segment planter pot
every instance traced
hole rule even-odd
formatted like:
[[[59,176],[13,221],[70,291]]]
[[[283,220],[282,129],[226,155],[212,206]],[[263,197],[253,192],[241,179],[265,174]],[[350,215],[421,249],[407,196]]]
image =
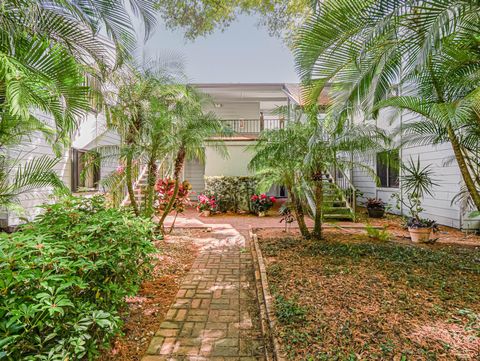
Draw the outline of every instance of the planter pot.
[[[206,211],[202,211],[200,215],[203,217],[209,217],[211,213],[211,211],[209,210],[204,210]]]
[[[462,230],[467,231],[476,231],[480,230],[480,216],[478,216],[470,217],[468,214],[467,217],[465,217],[462,223]]]
[[[259,212],[258,215],[258,217],[265,217],[266,216],[266,212]]]
[[[431,232],[432,234],[432,229],[431,227],[425,228],[410,228],[409,226],[408,231],[409,231],[412,242],[416,243],[427,242],[430,238]]]
[[[384,217],[385,211],[385,209],[377,208],[367,208],[367,211],[370,218],[380,218]]]

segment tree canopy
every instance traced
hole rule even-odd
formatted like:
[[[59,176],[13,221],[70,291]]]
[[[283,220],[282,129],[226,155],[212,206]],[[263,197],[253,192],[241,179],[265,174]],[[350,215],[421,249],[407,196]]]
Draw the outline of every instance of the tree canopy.
[[[215,0],[157,0],[157,6],[167,27],[171,29],[184,29],[186,39],[194,39],[198,37],[207,35],[218,29],[224,30],[229,26],[242,14],[255,14],[259,16],[259,25],[266,26],[271,35],[287,35],[292,33],[298,22],[309,14],[315,1],[309,0]]]

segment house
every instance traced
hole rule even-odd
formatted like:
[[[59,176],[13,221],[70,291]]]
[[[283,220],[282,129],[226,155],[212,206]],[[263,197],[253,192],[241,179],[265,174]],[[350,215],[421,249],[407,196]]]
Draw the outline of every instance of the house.
[[[452,201],[461,190],[462,186],[462,179],[459,168],[455,160],[451,145],[447,143],[436,145],[429,144],[417,145],[408,144],[408,139],[400,137],[396,140],[396,144],[404,144],[397,150],[392,150],[386,154],[376,153],[366,154],[362,161],[375,171],[379,184],[364,170],[358,167],[354,168],[351,174],[351,180],[357,190],[363,194],[362,198],[379,198],[386,202],[390,205],[390,212],[408,215],[408,210],[404,208],[398,209],[391,196],[396,193],[402,195],[401,179],[398,169],[395,165],[400,160],[402,164],[406,164],[411,160],[415,162],[419,159],[422,168],[429,165],[433,172],[432,179],[436,184],[433,189],[433,196],[425,195],[422,201],[422,217],[434,220],[440,224],[452,227],[466,229],[478,228],[480,223],[470,219],[469,214],[473,211],[459,202]],[[391,114],[394,113],[390,110],[381,112],[376,122],[377,126],[388,131],[395,129],[409,122],[418,120],[417,116],[411,113]]]
[[[293,109],[295,105],[302,105],[300,87],[296,84],[272,83],[262,83],[210,84],[191,84],[211,97],[212,103],[204,110],[213,112],[232,130],[231,134],[222,138],[229,154],[223,157],[212,145],[206,147],[204,161],[190,160],[185,163],[183,177],[191,182],[195,194],[201,193],[205,187],[205,177],[214,176],[251,176],[248,165],[253,155],[252,147],[263,129],[279,129],[294,118]],[[435,220],[441,224],[458,228],[470,228],[476,225],[468,219],[469,210],[452,200],[460,190],[462,185],[460,173],[456,162],[449,162],[453,155],[450,144],[441,145],[403,146],[397,151],[393,151],[388,154],[366,154],[361,161],[368,164],[378,175],[379,184],[362,168],[357,167],[336,179],[340,186],[348,181],[361,195],[360,202],[370,197],[380,198],[391,205],[391,211],[395,213],[406,214],[406,209],[397,210],[391,198],[392,194],[401,192],[398,170],[392,165],[396,157],[403,162],[419,158],[423,165],[431,164],[438,184],[434,190],[434,197],[426,196],[423,202],[424,211],[421,216]],[[105,119],[101,114],[90,114],[82,123],[72,142],[72,148],[65,151],[57,167],[58,174],[73,192],[82,191],[101,191],[99,181],[115,170],[118,164],[111,161],[102,160],[99,169],[85,178],[80,177],[84,164],[83,153],[99,146],[119,144],[119,136],[106,128]],[[32,141],[9,151],[10,155],[25,159],[44,154],[54,155],[51,148],[40,135],[32,137]],[[21,203],[25,210],[22,216],[31,219],[39,212],[37,206],[47,201],[51,190],[41,189],[22,197]],[[392,121],[392,116],[387,112],[383,112],[377,121],[377,126],[388,130],[412,119],[412,115],[404,114],[398,116]],[[14,225],[20,222],[19,214],[9,212],[0,217],[4,225]],[[279,186],[271,189],[272,195],[285,196],[285,190]],[[280,115],[275,110],[279,107],[287,108],[287,114]],[[326,105],[329,99],[323,95],[319,100],[321,105]]]
[[[289,120],[289,110],[285,116],[277,114],[279,107],[290,110],[292,106],[298,102],[298,86],[293,84],[275,83],[249,83],[221,84],[192,84],[196,88],[210,96],[213,102],[205,111],[212,111],[232,131],[231,135],[222,138],[229,154],[225,157],[217,151],[213,145],[206,147],[204,163],[194,159],[187,162],[184,169],[184,178],[191,182],[194,194],[200,194],[205,189],[205,177],[214,176],[246,176],[251,175],[248,165],[253,156],[253,148],[258,136],[263,129],[282,129]],[[272,194],[278,196],[286,196],[284,191],[280,186],[271,190]]]
[[[114,145],[119,143],[118,135],[107,129],[104,115],[90,113],[80,122],[80,126],[73,136],[71,147],[62,150],[55,170],[67,187],[74,193],[81,191],[85,193],[93,193],[101,190],[99,181],[116,169],[117,163],[113,161],[102,160],[100,166],[95,172],[91,172],[85,177],[80,176],[85,165],[84,153],[102,145]],[[0,214],[0,225],[5,228],[11,227],[22,223],[24,219],[31,220],[43,210],[37,207],[52,200],[52,189],[47,187],[21,194],[19,199],[22,210],[6,211]],[[12,148],[8,149],[8,158],[17,160],[20,165],[34,158],[46,155],[53,158],[58,156],[40,132],[35,132],[21,144]],[[37,114],[38,118],[43,120],[46,124],[50,124],[51,120],[48,116]]]

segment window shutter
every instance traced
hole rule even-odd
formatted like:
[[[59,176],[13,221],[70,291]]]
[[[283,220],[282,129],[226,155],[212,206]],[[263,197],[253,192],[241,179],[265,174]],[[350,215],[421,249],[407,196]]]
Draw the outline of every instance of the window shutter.
[[[75,193],[78,189],[79,181],[79,153],[77,149],[73,148],[71,148],[71,191]]]

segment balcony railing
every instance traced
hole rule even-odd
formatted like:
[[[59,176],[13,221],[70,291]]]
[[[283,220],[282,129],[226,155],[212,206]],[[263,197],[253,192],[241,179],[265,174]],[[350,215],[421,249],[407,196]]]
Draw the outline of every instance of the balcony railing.
[[[281,119],[266,119],[262,120],[258,119],[238,119],[234,120],[221,120],[234,134],[259,134],[262,130],[273,129],[279,129],[283,128],[285,124],[285,120]]]

